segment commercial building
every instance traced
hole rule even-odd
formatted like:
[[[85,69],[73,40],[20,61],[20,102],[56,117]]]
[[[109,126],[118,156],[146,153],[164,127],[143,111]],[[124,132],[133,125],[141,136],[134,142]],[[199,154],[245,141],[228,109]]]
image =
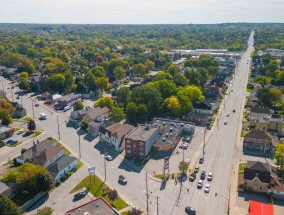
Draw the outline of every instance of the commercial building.
[[[115,210],[102,196],[91,201],[81,205],[77,207],[66,212],[65,215],[88,215],[92,214],[105,215],[120,215],[120,213]]]
[[[248,215],[274,215],[274,212],[273,205],[263,203],[250,200],[249,203]]]
[[[58,104],[64,106],[62,107],[68,106],[72,106],[77,100],[81,99],[81,94],[70,94],[63,96],[59,98],[57,102]]]
[[[143,158],[147,157],[151,151],[152,147],[154,144],[158,139],[159,138],[160,126],[156,125],[144,124],[146,125],[138,124],[138,127],[128,134],[125,138],[125,142],[126,154],[127,156]]]

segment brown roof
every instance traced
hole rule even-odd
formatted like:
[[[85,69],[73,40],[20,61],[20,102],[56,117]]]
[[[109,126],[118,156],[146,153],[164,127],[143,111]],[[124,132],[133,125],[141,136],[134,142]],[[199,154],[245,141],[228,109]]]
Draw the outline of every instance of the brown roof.
[[[120,138],[122,137],[131,131],[135,128],[134,126],[127,124],[125,124],[121,126],[114,132],[113,133],[112,135],[116,138]]]
[[[247,168],[255,170],[266,171],[270,172],[270,167],[268,163],[266,163],[258,161],[247,161]]]
[[[87,113],[91,119],[94,119],[100,116],[101,115],[106,113],[109,112],[110,109],[106,107],[102,108],[98,107],[94,108],[89,108],[87,111]]]
[[[271,141],[272,139],[271,135],[267,132],[262,131],[250,130],[252,131],[248,131],[244,136],[246,138],[262,139],[269,140]]]
[[[33,164],[42,166],[49,160],[57,154],[61,152],[63,150],[64,152],[64,148],[62,147],[56,146],[45,150],[43,153],[38,156],[34,158],[33,162],[32,162]]]

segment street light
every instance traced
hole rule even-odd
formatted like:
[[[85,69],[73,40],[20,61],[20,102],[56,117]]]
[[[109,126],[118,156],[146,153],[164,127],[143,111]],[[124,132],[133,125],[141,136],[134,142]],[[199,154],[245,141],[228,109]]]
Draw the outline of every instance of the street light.
[[[104,179],[106,182],[106,174],[107,176],[106,169],[106,157],[107,153],[104,149],[104,167],[105,179]]]
[[[79,142],[79,160],[81,157],[81,145],[80,138],[80,134],[78,132]]]
[[[34,109],[33,98],[31,98],[32,104],[33,117],[33,120],[35,118],[34,113]]]
[[[58,135],[60,141],[60,134],[59,121],[58,114],[57,116],[57,120],[58,130]]]

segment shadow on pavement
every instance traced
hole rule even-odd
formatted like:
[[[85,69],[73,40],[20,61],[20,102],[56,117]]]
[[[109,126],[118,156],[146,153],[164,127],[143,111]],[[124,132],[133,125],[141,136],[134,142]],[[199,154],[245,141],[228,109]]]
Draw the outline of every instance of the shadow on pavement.
[[[106,152],[107,154],[112,156],[114,160],[119,154],[119,153],[112,148],[110,147],[106,144],[100,141],[96,144],[95,144],[94,148],[98,150],[101,153],[99,154],[104,154]]]
[[[126,171],[130,172],[134,172],[139,173],[141,172],[144,166],[138,166],[135,164],[129,161],[128,161],[125,157],[119,165],[118,168],[123,169]]]
[[[84,136],[84,139],[88,141],[88,142],[92,142],[95,138],[94,136],[88,133]]]
[[[75,129],[79,128],[79,127],[69,121],[66,123],[66,127],[73,127]]]
[[[238,197],[243,198],[244,201],[247,201],[252,200],[264,203],[268,203],[268,196],[265,195],[267,194],[259,194],[247,192],[238,192]]]
[[[47,193],[45,196],[44,196],[38,201],[28,209],[27,208],[26,212],[30,212],[36,210],[44,204],[46,204],[44,203],[48,200],[49,196]]]

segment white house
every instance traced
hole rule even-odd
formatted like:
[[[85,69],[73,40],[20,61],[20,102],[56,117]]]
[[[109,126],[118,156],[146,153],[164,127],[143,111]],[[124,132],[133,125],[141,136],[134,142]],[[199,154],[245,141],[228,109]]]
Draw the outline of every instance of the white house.
[[[48,167],[48,171],[49,171],[55,182],[59,180],[67,173],[74,169],[78,164],[78,159],[74,157],[70,156],[64,156],[62,157],[54,163]]]
[[[269,118],[270,116],[270,110],[269,108],[254,106],[256,107],[252,107],[250,113],[250,120],[255,120],[261,118]]]
[[[116,151],[121,152],[125,147],[124,137],[132,131],[135,127],[131,125],[127,124],[121,125],[120,123],[116,123],[108,127],[100,127],[99,137],[100,141],[105,143],[116,150]]]

